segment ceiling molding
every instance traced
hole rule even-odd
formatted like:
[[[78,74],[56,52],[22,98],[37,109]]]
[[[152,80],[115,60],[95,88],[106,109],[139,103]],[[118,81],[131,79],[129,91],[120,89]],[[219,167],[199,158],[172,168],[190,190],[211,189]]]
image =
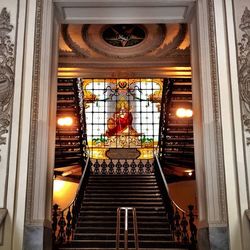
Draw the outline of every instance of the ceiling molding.
[[[65,42],[72,51],[77,55],[79,55],[83,57],[89,57],[90,55],[89,51],[88,50],[81,47],[75,42],[74,42],[69,34],[68,29],[68,24],[65,24],[61,26],[61,33],[63,38]]]
[[[156,1],[148,0],[126,1],[122,0],[118,1],[110,0],[98,0],[100,1],[81,0],[69,2],[65,0],[54,0],[54,1],[59,17],[61,23],[74,23],[97,24],[126,23],[183,23],[188,22],[190,18],[190,14],[196,1],[194,0],[171,0],[173,1],[165,0]],[[112,11],[112,16],[109,15]]]
[[[58,68],[58,77],[69,78],[77,77],[88,78],[92,78],[93,76],[97,78],[155,78],[191,78],[191,67],[148,67],[143,67],[137,66],[139,67],[131,67],[123,68],[125,67],[109,68],[109,71],[105,68],[95,67],[86,68],[81,67],[70,67],[72,68],[66,67],[67,68],[61,67]]]

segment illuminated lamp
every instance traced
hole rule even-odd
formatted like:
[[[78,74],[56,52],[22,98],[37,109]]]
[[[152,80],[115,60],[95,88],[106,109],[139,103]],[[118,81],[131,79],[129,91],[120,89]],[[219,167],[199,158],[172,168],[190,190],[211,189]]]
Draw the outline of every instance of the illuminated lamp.
[[[186,170],[185,172],[187,175],[191,177],[193,174],[193,170]]]
[[[58,118],[57,123],[59,126],[71,126],[73,123],[73,119],[70,117],[60,117],[62,118]]]
[[[60,192],[63,188],[65,184],[65,182],[61,180],[54,180],[53,187],[54,194],[56,192]]]
[[[180,118],[188,118],[192,117],[193,113],[193,111],[191,109],[179,108],[176,110],[176,116]]]

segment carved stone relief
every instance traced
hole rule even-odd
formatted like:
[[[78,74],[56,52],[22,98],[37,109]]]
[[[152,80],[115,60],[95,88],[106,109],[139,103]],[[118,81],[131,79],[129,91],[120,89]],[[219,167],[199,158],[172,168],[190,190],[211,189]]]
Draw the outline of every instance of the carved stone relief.
[[[13,27],[10,23],[10,13],[4,7],[0,14],[0,145],[5,145],[7,140],[6,135],[8,132],[9,127],[11,118],[10,110],[12,105],[12,100],[14,84],[14,45],[11,40],[8,34],[12,31]],[[1,154],[0,156],[0,162],[1,160]]]
[[[243,32],[242,39],[241,37],[241,42],[238,43],[239,49],[238,63],[239,65],[239,79],[240,89],[241,99],[244,107],[243,110],[243,117],[242,115],[243,122],[247,132],[250,133],[250,10],[246,7],[241,19],[241,23],[239,27]],[[247,137],[247,145],[250,145],[250,137]]]

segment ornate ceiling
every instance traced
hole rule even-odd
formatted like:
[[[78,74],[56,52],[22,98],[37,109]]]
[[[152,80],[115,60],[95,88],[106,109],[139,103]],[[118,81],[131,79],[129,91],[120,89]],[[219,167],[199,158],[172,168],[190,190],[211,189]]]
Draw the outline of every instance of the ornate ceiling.
[[[96,24],[64,24],[61,28],[61,32],[59,42],[59,67],[87,67],[93,64],[107,63],[107,67],[111,65],[114,67],[118,63],[120,67],[135,66],[151,65],[164,66],[181,66],[185,67],[190,66],[190,44],[188,28],[186,24],[122,24],[118,25]]]

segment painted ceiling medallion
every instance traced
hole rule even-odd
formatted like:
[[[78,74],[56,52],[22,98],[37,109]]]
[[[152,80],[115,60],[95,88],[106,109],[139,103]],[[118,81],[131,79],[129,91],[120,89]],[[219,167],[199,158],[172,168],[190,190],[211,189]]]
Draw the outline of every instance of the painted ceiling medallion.
[[[117,25],[112,25],[106,28],[103,33],[102,36],[105,41],[109,44],[116,47],[129,47],[134,46],[142,42],[145,38],[145,33],[143,29],[139,25],[129,24],[115,24]]]

